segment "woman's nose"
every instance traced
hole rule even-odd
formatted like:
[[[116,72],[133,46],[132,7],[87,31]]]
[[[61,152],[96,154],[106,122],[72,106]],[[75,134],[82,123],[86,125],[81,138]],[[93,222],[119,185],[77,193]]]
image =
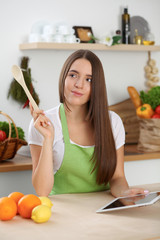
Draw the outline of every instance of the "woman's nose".
[[[75,84],[76,87],[79,88],[83,88],[83,86],[84,82],[82,78],[78,78]]]

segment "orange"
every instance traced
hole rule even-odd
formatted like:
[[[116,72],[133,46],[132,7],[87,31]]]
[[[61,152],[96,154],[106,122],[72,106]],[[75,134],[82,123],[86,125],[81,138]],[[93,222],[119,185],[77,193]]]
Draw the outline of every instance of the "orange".
[[[17,206],[14,200],[8,197],[3,197],[1,198],[0,199],[0,220],[7,221],[5,220],[10,220],[16,215],[17,211]]]
[[[20,215],[24,218],[31,218],[31,215],[33,208],[39,205],[41,205],[41,201],[36,195],[32,194],[27,194],[29,195],[25,195],[19,200],[18,205],[18,211]]]
[[[18,201],[25,195],[23,193],[19,192],[13,192],[9,194],[8,197],[13,199],[16,203],[17,205],[17,215],[18,213]]]

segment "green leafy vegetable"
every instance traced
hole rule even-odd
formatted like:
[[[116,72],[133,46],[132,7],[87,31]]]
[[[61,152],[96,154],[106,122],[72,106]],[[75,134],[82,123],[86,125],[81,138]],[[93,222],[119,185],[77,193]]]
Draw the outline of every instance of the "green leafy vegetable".
[[[6,134],[8,138],[9,132],[9,123],[4,121],[5,122],[0,122],[0,130],[4,131]],[[19,139],[25,140],[25,135],[23,129],[21,127],[17,127]],[[15,128],[12,122],[11,125],[11,136],[12,138],[16,138],[17,137],[16,134]]]
[[[120,44],[120,41],[122,37],[118,35],[112,37],[113,41],[112,45]]]
[[[155,110],[155,109],[159,104],[160,106],[160,86],[156,86],[156,87],[151,88],[147,93],[143,91],[140,91],[140,97],[142,101],[142,104],[146,104],[144,103],[150,104],[153,110]]]

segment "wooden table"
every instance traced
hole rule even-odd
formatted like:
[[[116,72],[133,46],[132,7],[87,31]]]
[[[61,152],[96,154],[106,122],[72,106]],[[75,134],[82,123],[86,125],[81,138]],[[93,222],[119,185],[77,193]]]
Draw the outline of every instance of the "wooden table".
[[[151,206],[142,207],[100,214],[95,211],[113,199],[109,192],[94,192],[96,193],[72,194],[67,194],[52,196],[51,199],[54,204],[52,208],[52,216],[48,222],[41,224],[35,224],[32,220],[24,219],[19,216],[17,216],[10,221],[5,222],[1,221],[0,224],[0,240],[7,240],[11,239],[17,240],[21,239],[26,240],[30,239],[39,240],[46,239],[69,240],[107,240],[147,240],[160,239],[160,200]],[[143,187],[152,191],[160,190],[160,183],[150,185],[144,185]]]

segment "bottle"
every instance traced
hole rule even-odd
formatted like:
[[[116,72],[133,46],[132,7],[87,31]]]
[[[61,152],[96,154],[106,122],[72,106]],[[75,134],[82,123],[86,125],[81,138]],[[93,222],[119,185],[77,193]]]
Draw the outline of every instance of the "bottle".
[[[130,15],[128,13],[128,8],[124,8],[124,13],[122,15],[122,43],[125,44],[130,44]]]

